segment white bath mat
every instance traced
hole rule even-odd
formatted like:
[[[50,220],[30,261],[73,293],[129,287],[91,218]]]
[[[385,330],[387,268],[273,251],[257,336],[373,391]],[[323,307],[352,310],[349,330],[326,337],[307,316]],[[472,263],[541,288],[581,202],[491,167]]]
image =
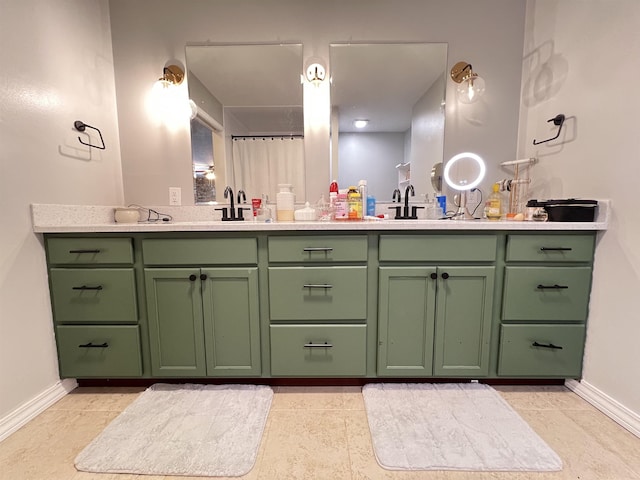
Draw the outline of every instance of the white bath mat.
[[[454,470],[477,471],[555,471],[563,469],[561,459],[547,445],[492,387],[476,383],[454,384],[368,384],[363,387],[363,395],[375,454],[379,464],[383,467],[392,470]]]
[[[241,385],[184,385],[156,384],[145,391],[115,419],[74,459],[77,470],[98,473],[124,473],[162,475],[213,476],[240,476],[246,474],[254,466],[273,395],[272,389],[267,386]]]

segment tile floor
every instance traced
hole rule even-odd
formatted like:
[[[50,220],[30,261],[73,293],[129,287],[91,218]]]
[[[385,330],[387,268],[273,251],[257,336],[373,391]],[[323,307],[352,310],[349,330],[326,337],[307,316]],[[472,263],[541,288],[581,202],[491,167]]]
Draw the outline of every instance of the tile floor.
[[[252,471],[240,479],[253,480],[282,480],[286,479],[333,480],[425,479],[429,480],[522,479],[640,480],[640,439],[622,428],[573,393],[561,386],[496,386],[499,392],[561,457],[564,463],[564,471],[551,473],[401,472],[394,472],[383,469],[377,465],[372,449],[360,387],[274,387],[275,394],[256,464]],[[7,480],[180,480],[196,480],[204,477],[166,477],[117,474],[90,474],[76,471],[72,460],[87,444],[141,392],[144,388],[83,388],[76,389],[0,444],[0,480]]]

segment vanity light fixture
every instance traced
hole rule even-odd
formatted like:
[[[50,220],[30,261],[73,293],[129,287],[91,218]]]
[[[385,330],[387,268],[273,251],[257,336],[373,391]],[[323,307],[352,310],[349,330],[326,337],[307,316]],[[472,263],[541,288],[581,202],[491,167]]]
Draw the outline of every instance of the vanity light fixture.
[[[323,65],[319,63],[313,63],[307,67],[306,72],[306,79],[315,86],[318,87],[324,80],[326,75],[326,71]]]
[[[369,121],[370,120],[364,119],[357,119],[353,121],[353,125],[357,128],[360,129],[364,128],[368,125]]]
[[[473,71],[471,64],[462,61],[455,64],[451,70],[451,79],[458,84],[456,88],[458,100],[462,103],[467,104],[476,102],[485,92],[485,80]]]
[[[158,82],[161,82],[161,86],[165,88],[176,85],[179,85],[183,82],[185,74],[183,69],[176,65],[170,65],[163,68],[163,75],[158,80]]]

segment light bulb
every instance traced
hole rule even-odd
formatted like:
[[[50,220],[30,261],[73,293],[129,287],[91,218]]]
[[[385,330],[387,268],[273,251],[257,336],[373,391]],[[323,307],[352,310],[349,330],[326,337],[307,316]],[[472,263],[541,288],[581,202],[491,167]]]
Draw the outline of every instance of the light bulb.
[[[459,101],[462,103],[468,104],[476,102],[485,91],[485,82],[483,78],[475,74],[473,74],[464,79],[462,82],[458,84],[456,88]]]
[[[367,126],[367,125],[369,121],[365,119],[358,119],[353,121],[353,123],[355,127],[361,129]]]

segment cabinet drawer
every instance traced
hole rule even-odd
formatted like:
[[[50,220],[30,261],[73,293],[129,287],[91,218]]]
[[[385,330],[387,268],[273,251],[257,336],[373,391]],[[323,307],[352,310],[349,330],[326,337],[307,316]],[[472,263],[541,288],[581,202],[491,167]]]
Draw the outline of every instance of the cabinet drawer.
[[[270,329],[271,337],[271,370],[273,375],[294,376],[362,376],[366,374],[366,325],[272,325]]]
[[[342,266],[340,267],[269,267],[269,286],[270,316],[271,320],[305,321],[322,320],[364,320],[366,316],[366,301],[367,267]]]
[[[501,334],[498,374],[504,376],[536,376],[579,377],[581,373],[585,333],[585,325],[502,325]]]
[[[143,257],[145,265],[177,265],[240,264],[257,264],[257,240],[253,238],[204,238],[200,239],[144,239],[142,245]]]
[[[494,261],[496,257],[497,238],[493,235],[468,235],[459,234],[455,235],[381,235],[379,247],[379,261],[427,261],[431,262],[440,261]]]
[[[591,267],[526,267],[506,267],[502,319],[507,320],[537,320],[560,321],[585,321],[587,316],[591,281]]]
[[[593,259],[595,235],[591,234],[587,235],[512,235],[508,235],[506,254],[506,261],[552,262],[589,262]]]
[[[51,289],[54,318],[57,323],[88,323],[92,322],[127,323],[137,323],[137,309],[134,273],[133,269],[120,269],[116,268],[102,269],[70,269],[54,268],[50,270]]]
[[[133,264],[133,257],[132,242],[130,238],[47,238],[47,245],[49,264]]]
[[[133,377],[142,375],[140,343],[138,326],[56,326],[56,333],[61,377]]]
[[[311,262],[326,263],[352,261],[363,262],[367,260],[367,238],[364,234],[356,236],[303,236],[281,237],[270,237],[268,242],[269,262]]]

